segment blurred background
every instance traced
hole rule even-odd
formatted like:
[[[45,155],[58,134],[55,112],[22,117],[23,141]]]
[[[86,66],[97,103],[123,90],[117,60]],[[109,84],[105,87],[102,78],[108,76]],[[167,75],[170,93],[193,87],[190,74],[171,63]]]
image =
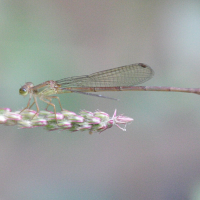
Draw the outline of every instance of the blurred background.
[[[134,118],[134,122],[127,126],[126,133],[115,127],[100,134],[89,135],[87,132],[47,131],[41,128],[27,129],[20,130],[15,127],[0,126],[0,199],[7,200],[41,199],[46,200],[54,199],[113,200],[129,199],[144,200],[148,199],[163,200],[200,200],[200,108],[198,104],[200,100],[200,96],[193,94],[158,92],[110,92],[101,94],[120,99],[120,102],[77,94],[67,94],[59,95],[64,108],[77,113],[82,109],[93,111],[99,109],[112,115],[116,108],[118,113]],[[85,0],[81,1],[57,0],[25,1],[0,0],[0,81],[1,107],[9,107],[14,111],[23,109],[29,100],[19,95],[19,89],[25,82],[30,81],[36,85],[48,80],[58,80],[66,77],[82,75],[138,62],[146,63],[154,69],[155,75],[152,79],[143,85],[156,86],[200,87],[200,0],[186,0],[162,1],[156,0],[146,1],[130,0],[124,1],[120,0],[100,1]],[[44,110],[45,104],[39,101],[40,108]]]

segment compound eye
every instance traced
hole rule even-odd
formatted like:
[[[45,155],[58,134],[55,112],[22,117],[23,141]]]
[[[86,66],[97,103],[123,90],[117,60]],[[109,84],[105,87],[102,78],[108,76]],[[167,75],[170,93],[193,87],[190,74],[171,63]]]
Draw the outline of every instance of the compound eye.
[[[19,90],[19,94],[23,95],[27,95],[28,92],[27,92],[26,88],[20,88]]]

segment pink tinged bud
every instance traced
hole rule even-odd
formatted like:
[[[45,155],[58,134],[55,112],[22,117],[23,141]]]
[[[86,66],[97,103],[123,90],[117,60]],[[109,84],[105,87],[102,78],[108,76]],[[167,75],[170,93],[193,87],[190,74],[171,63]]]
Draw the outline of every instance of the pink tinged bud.
[[[92,128],[92,125],[91,125],[86,122],[82,123],[80,127],[79,126],[78,130],[83,130],[81,131],[87,130]]]
[[[101,123],[101,119],[97,117],[92,116],[94,117],[90,118],[85,118],[87,117],[83,118],[86,120],[84,121],[90,124],[97,124]]]
[[[33,128],[31,121],[26,120],[22,120],[18,122],[20,128]]]
[[[37,111],[32,110],[28,109],[25,110],[21,113],[19,114],[21,114],[23,118],[32,119],[33,117],[37,117],[38,114]]]
[[[95,126],[96,130],[97,131],[101,131],[102,133],[102,131],[107,129],[107,124],[105,123],[100,123],[100,124]]]
[[[42,116],[46,116],[53,113],[53,112],[45,110],[43,110],[39,112],[39,115]]]
[[[64,116],[65,118],[73,122],[84,122],[84,118],[81,116],[77,115],[73,112],[65,110],[61,112]]]
[[[3,108],[5,109],[0,109],[0,123],[6,123],[6,125],[16,125],[16,122],[10,122],[13,121],[18,121],[22,119],[21,115],[19,114],[16,113],[18,112],[11,112],[11,109],[7,108]]]
[[[0,108],[0,114],[3,113],[7,112],[11,112],[11,109],[9,108]]]
[[[103,121],[105,122],[109,121],[110,118],[108,114],[104,112],[98,111],[97,110],[94,114],[94,116],[100,118],[102,122]]]
[[[96,117],[100,117],[101,118],[102,117],[103,118],[107,117],[105,118],[109,118],[109,115],[106,113],[99,110],[98,110],[94,112],[94,114]]]
[[[93,118],[87,120],[88,123],[93,124],[99,124],[101,121],[101,119],[97,117],[93,117]]]
[[[113,119],[110,119],[107,123],[107,125],[109,128],[112,127],[115,123]]]
[[[124,131],[126,131],[126,125],[131,122],[133,121],[133,119],[122,115],[116,116],[116,109],[115,111],[112,118],[114,124],[119,128]],[[123,128],[118,125],[119,124],[125,124],[125,127]]]
[[[46,119],[49,121],[53,120],[54,122],[57,118],[57,120],[62,120],[64,117],[64,115],[60,113],[56,113],[56,116],[55,113],[51,113],[51,114],[46,115]]]
[[[6,116],[8,120],[14,120],[18,121],[22,119],[22,116],[19,114],[12,112],[8,112],[10,113],[6,113],[5,116]]]
[[[94,115],[92,112],[84,110],[82,110],[79,114],[85,118],[92,118]]]
[[[41,111],[39,112],[40,116],[42,116],[48,120],[49,121],[56,121],[56,118],[58,120],[62,120],[64,117],[65,116],[61,113],[56,113],[56,116],[54,112],[49,111],[45,110],[46,111]]]
[[[5,116],[1,115],[0,116],[0,124],[2,124],[6,122],[7,120],[7,118]]]
[[[80,112],[80,114],[83,118],[84,116],[85,121],[86,121],[91,124],[99,124],[101,121],[101,119],[97,117],[95,117],[93,113],[85,110],[84,110]]]
[[[59,121],[58,124],[59,128],[60,126],[65,129],[71,128],[72,126],[71,122],[67,120],[61,120],[63,121]]]
[[[41,118],[39,119],[40,118],[31,120],[32,124],[32,126],[36,127],[39,126],[46,126],[48,124],[47,120]]]
[[[102,132],[112,127],[113,125],[114,124],[107,123],[106,128],[101,131]]]
[[[133,121],[133,119],[122,115],[120,115],[115,118],[115,123],[120,124],[125,124],[129,123]]]
[[[72,116],[76,116],[76,113],[66,110],[61,111],[61,113],[66,117]]]
[[[66,119],[69,119],[70,121],[79,123],[84,122],[84,118],[82,116],[76,115],[77,116],[72,116]]]
[[[81,131],[87,130],[92,128],[92,125],[91,125],[86,122],[82,122],[84,123],[73,124],[72,128],[68,129],[71,131],[76,131],[83,130]]]
[[[64,115],[61,113],[56,113],[56,116],[57,120],[61,120],[64,119]]]

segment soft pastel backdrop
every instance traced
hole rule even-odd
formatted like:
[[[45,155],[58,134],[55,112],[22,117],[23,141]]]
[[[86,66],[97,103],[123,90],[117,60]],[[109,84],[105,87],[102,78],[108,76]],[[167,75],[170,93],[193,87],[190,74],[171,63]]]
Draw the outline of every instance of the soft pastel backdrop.
[[[0,126],[0,200],[16,200],[37,199],[48,200],[53,199],[114,200],[129,199],[144,200],[148,199],[163,200],[200,200],[200,96],[192,94],[153,92],[113,92],[101,94],[120,99],[119,102],[76,94],[59,95],[64,108],[76,112],[85,109],[92,111],[99,109],[112,115],[116,107],[119,114],[123,113],[128,116],[134,118],[134,122],[127,127],[127,131],[123,132],[116,127],[99,134],[90,135],[86,132],[77,132],[73,133],[62,131],[47,132],[41,128],[19,130],[15,127]],[[139,62],[143,62],[151,66],[155,72],[155,76],[144,85],[188,87],[200,87],[200,1],[190,0],[161,1],[157,0],[144,1],[132,0],[104,0],[98,1],[88,0],[78,1],[62,0],[20,1],[0,0],[0,107],[9,107],[13,110],[23,109],[29,98],[24,98],[18,94],[19,88],[27,81],[32,81],[35,85],[47,80],[56,80],[67,77],[87,74],[106,69]],[[39,102],[41,108],[45,107],[44,103]]]

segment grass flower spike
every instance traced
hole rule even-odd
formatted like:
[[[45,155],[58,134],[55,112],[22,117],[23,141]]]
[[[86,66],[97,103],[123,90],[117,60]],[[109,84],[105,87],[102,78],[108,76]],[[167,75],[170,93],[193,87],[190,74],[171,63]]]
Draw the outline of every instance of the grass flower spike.
[[[90,134],[94,132],[102,132],[115,125],[122,130],[126,132],[126,125],[133,121],[133,119],[122,115],[117,116],[115,111],[112,117],[111,117],[106,113],[98,110],[93,113],[89,111],[83,110],[78,114],[67,110],[64,110],[59,113],[55,113],[50,111],[44,110],[46,111],[40,111],[39,114],[36,111],[28,109],[20,113],[20,111],[11,112],[11,109],[7,108],[0,108],[0,124],[3,124],[9,126],[17,125],[18,127],[23,129],[26,128],[44,127],[45,129],[50,131],[61,130],[68,130],[72,132],[79,131],[84,131],[88,130]],[[123,129],[120,125],[125,125]]]

